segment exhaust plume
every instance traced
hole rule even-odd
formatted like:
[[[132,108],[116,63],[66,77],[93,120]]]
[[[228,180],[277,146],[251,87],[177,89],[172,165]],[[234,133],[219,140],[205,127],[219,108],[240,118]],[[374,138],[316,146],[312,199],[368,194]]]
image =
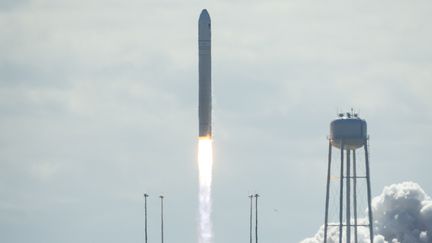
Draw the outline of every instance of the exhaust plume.
[[[211,191],[212,175],[213,153],[212,142],[211,138],[201,137],[200,139],[199,137],[198,152],[199,182],[199,243],[211,243],[212,235],[211,210]]]
[[[399,184],[395,184],[385,187],[381,194],[373,199],[372,203],[372,207],[374,218],[374,225],[376,234],[374,238],[374,243],[432,243],[432,200],[419,185],[413,182],[404,182]],[[323,226],[314,237],[303,240],[301,243],[319,243],[323,242]],[[338,242],[338,232],[335,226],[329,233],[328,243],[334,243]],[[359,229],[359,243],[370,243],[368,239],[369,231]],[[359,219],[359,223],[365,222],[367,219]]]

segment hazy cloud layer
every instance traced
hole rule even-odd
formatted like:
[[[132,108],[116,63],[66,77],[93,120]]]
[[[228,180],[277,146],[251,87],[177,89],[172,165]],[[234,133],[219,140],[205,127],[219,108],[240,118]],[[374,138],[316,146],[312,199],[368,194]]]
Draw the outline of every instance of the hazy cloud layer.
[[[92,0],[83,1],[69,0],[8,0],[0,2],[0,219],[0,241],[10,243],[143,242],[143,192],[150,193],[150,240],[158,240],[158,194],[166,194],[166,242],[190,243],[196,241],[197,173],[196,163],[197,107],[197,22],[201,8],[208,8],[213,21],[214,121],[215,148],[214,185],[214,222],[215,242],[246,242],[248,238],[248,193],[261,193],[261,238],[263,242],[288,242],[296,242],[313,233],[322,221],[325,180],[328,126],[338,110],[354,107],[368,122],[371,146],[372,193],[396,181],[415,180],[432,192],[431,166],[429,150],[432,133],[432,62],[431,1],[384,0],[379,2],[370,0],[359,1],[273,0],[264,1]]]
[[[375,236],[374,243],[428,243],[432,242],[432,200],[423,190],[419,185],[413,182],[404,182],[399,184],[395,184],[385,187],[382,193],[373,199],[372,205],[373,211]],[[319,243],[323,242],[323,227],[321,227],[318,233],[313,237],[302,241],[302,243]],[[362,227],[359,227],[359,243],[369,243],[369,231]],[[337,227],[330,227],[328,243],[337,243],[339,235]],[[359,222],[366,221],[366,219],[359,219]]]

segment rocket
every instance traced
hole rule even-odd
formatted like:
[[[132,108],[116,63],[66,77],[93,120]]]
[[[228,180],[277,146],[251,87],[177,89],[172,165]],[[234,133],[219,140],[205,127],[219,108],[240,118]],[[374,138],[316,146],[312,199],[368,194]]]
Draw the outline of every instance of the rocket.
[[[211,74],[211,22],[210,17],[208,12],[205,8],[201,13],[199,18],[198,29],[199,57],[199,103],[198,107],[199,119],[199,137],[203,137],[212,138],[212,107]]]

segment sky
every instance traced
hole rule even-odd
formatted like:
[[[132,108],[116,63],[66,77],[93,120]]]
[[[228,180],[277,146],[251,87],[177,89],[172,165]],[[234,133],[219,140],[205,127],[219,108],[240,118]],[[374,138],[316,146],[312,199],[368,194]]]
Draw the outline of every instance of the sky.
[[[84,1],[62,0],[1,0],[0,5],[0,167],[0,241],[13,243],[138,242],[144,242],[144,192],[149,193],[149,240],[159,242],[159,195],[165,195],[165,242],[196,243],[197,236],[198,174],[196,161],[197,143],[198,58],[197,27],[200,10],[208,8],[212,21],[214,134],[213,209],[214,242],[245,242],[249,240],[249,193],[260,193],[260,239],[264,242],[278,243],[297,242],[314,235],[323,222],[329,124],[338,112],[354,108],[367,121],[370,144],[372,195],[378,196],[385,186],[406,181],[416,181],[429,196],[432,192],[430,141],[432,134],[432,34],[430,30],[432,3],[425,0],[341,1],[221,0],[217,1],[129,0],[92,0]]]

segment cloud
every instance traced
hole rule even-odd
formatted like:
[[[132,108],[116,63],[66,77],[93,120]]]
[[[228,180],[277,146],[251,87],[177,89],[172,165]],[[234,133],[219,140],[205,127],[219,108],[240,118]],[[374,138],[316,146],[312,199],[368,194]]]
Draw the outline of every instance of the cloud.
[[[11,10],[27,3],[28,3],[28,0],[3,0],[1,1],[0,2],[0,12],[2,11],[6,11]]]
[[[374,226],[375,234],[374,243],[400,243],[404,242],[415,243],[421,243],[432,242],[432,200],[417,183],[411,182],[402,182],[404,183],[395,184],[385,187],[380,195],[374,198],[372,202],[372,206],[374,219]],[[323,242],[323,225],[314,237],[303,240],[301,243],[318,243]],[[329,243],[336,243],[338,240],[338,230],[336,226],[329,229]],[[359,228],[359,243],[369,243],[368,236],[369,232],[363,228]],[[367,219],[360,219],[361,222]]]

